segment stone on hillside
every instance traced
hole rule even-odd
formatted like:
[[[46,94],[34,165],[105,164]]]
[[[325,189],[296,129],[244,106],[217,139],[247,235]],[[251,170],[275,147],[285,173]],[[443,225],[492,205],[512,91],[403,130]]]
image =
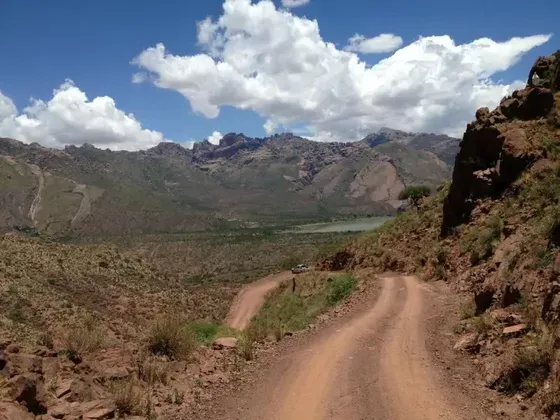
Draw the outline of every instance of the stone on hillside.
[[[456,351],[466,351],[470,353],[475,353],[479,350],[480,346],[478,342],[478,333],[470,333],[461,337],[455,344],[453,348]]]
[[[104,400],[96,400],[84,403],[80,406],[80,410],[84,413],[83,415],[83,419],[96,420],[101,420],[111,418],[114,416],[116,409],[114,402],[110,400],[106,399]]]
[[[65,402],[61,402],[53,406],[48,409],[48,414],[54,418],[57,419],[62,419],[71,412],[71,409],[69,404]]]
[[[505,336],[509,336],[511,337],[520,335],[524,333],[528,330],[528,326],[525,324],[518,324],[513,326],[505,327],[501,333]]]
[[[11,344],[6,347],[6,352],[9,353],[16,354],[20,352],[20,349],[18,345],[14,344]]]
[[[237,338],[231,337],[221,337],[223,338],[218,338],[214,340],[213,344],[213,348],[217,350],[226,349],[232,349],[237,347]]]
[[[31,412],[35,414],[44,414],[47,412],[42,393],[42,388],[37,385],[39,382],[39,376],[34,374],[27,374],[25,375],[19,375],[12,378],[7,382],[5,387],[7,391],[5,394],[8,398],[23,405]]]
[[[28,412],[21,406],[17,404],[12,403],[0,402],[0,420],[34,420],[34,416]]]
[[[65,379],[59,383],[55,393],[56,398],[61,398],[67,395],[71,392],[74,381],[71,379]]]

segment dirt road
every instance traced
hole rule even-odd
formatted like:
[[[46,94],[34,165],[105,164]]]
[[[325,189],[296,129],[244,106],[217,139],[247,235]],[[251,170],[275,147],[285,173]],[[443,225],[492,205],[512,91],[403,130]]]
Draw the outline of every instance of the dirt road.
[[[277,274],[268,276],[260,280],[247,285],[238,293],[231,307],[226,320],[226,324],[231,327],[240,330],[246,329],[251,319],[257,312],[264,302],[265,296],[282,282],[288,280],[294,276],[290,271],[284,271]]]
[[[384,277],[377,301],[373,302],[362,312],[348,321],[329,329],[284,353],[271,364],[251,389],[242,390],[224,403],[216,418],[254,420],[367,420],[464,420],[488,418],[477,403],[450,386],[445,370],[432,361],[432,356],[426,348],[426,333],[423,320],[423,307],[430,297],[425,284],[421,284],[413,277]]]

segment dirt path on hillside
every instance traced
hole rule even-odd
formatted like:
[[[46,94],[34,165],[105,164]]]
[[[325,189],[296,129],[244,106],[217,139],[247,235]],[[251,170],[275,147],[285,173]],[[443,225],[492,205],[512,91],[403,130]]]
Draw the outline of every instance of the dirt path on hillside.
[[[236,296],[226,319],[226,324],[231,327],[240,330],[246,329],[251,319],[257,312],[263,304],[267,294],[278,286],[282,282],[288,280],[294,276],[290,271],[284,271],[277,274],[270,275],[258,281],[249,284],[243,287],[240,292]]]
[[[489,418],[481,407],[480,401],[471,398],[451,385],[449,374],[436,363],[426,347],[428,336],[423,319],[425,304],[431,297],[428,285],[420,283],[413,277],[386,276],[380,279],[381,289],[377,299],[361,312],[347,321],[332,326],[285,351],[268,367],[254,384],[229,397],[215,411],[215,419],[274,420],[412,420],[464,420]]]
[[[38,166],[34,165],[29,165],[30,168],[34,176],[37,178],[38,182],[37,187],[37,191],[29,210],[28,215],[34,225],[37,225],[37,212],[39,211],[41,203],[42,195],[45,183],[45,178],[42,170]]]

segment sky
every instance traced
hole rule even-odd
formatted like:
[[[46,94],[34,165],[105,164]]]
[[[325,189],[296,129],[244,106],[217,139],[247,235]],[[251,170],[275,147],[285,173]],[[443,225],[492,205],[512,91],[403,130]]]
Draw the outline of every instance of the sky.
[[[382,127],[460,136],[479,106],[495,107],[502,97],[523,86],[531,65],[539,55],[548,55],[560,48],[559,38],[554,32],[560,12],[560,1],[543,0],[533,6],[521,0],[471,0],[467,3],[438,0],[407,0],[384,2],[369,0],[170,0],[150,1],[0,0],[0,136],[57,148],[87,143],[116,150],[137,150],[152,147],[163,141],[174,141],[189,146],[206,138],[216,144],[223,133],[238,132],[257,137],[288,131],[318,141],[356,141]]]

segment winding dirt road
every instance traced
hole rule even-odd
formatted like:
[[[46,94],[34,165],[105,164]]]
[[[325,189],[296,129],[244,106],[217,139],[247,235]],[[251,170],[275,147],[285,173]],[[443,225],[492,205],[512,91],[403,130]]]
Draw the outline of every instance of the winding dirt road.
[[[249,389],[245,389],[230,397],[216,413],[216,419],[273,420],[437,420],[464,420],[488,418],[477,403],[450,386],[445,370],[433,362],[432,354],[426,348],[426,333],[423,317],[424,304],[430,297],[427,285],[420,283],[413,277],[381,277],[381,290],[377,299],[356,316],[345,322],[327,329],[290,350],[285,352],[265,369],[261,378]]]
[[[240,330],[246,329],[251,319],[257,312],[263,304],[267,294],[278,286],[282,282],[288,280],[294,276],[290,271],[284,271],[273,275],[270,275],[262,279],[247,285],[238,293],[234,300],[226,319],[226,324],[231,327]]]

